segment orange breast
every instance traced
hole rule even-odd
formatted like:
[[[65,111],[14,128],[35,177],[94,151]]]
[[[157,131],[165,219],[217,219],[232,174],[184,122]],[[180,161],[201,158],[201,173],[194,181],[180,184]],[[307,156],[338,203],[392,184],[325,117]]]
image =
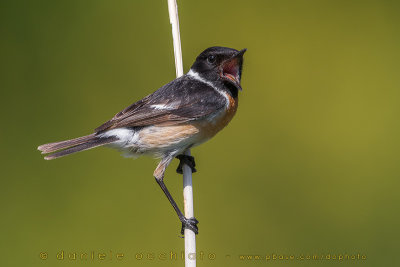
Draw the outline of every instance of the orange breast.
[[[227,95],[229,100],[229,104],[227,108],[210,120],[204,120],[200,122],[196,122],[196,123],[201,130],[200,133],[202,141],[206,141],[208,139],[212,137],[216,134],[226,126],[227,126],[235,114],[237,110],[238,104],[238,100],[239,99],[231,97],[228,93]]]

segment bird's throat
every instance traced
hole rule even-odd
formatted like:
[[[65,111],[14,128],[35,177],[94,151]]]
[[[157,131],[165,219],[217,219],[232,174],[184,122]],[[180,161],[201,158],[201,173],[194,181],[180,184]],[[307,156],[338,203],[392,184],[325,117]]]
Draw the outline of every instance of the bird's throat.
[[[238,88],[231,83],[227,82],[224,83],[225,87],[230,95],[233,97],[231,98],[237,99],[238,95]]]

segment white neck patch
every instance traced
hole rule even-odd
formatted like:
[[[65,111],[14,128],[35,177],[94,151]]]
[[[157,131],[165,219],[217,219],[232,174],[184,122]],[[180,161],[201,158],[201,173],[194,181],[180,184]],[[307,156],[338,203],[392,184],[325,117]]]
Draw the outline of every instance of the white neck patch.
[[[187,75],[197,80],[210,86],[221,95],[226,99],[226,108],[228,108],[230,103],[229,97],[228,97],[227,93],[221,90],[215,86],[212,82],[208,81],[203,78],[196,72],[191,69],[190,69]]]

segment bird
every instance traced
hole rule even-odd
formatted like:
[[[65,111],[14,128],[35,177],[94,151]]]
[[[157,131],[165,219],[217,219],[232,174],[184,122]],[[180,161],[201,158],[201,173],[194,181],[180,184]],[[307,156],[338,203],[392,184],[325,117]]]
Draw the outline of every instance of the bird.
[[[196,172],[194,157],[183,154],[186,150],[201,144],[213,137],[229,123],[236,113],[238,106],[238,93],[242,90],[241,81],[243,62],[243,56],[247,49],[238,50],[226,47],[216,46],[208,48],[201,52],[187,73],[161,87],[153,93],[132,104],[118,113],[114,117],[95,129],[92,134],[73,139],[41,145],[37,148],[45,155],[44,159],[51,160],[82,151],[102,146],[107,146],[115,148],[123,152],[125,156],[137,157],[142,155],[146,155],[161,159],[153,174],[155,179],[177,214],[182,225],[181,234],[184,235],[184,228],[189,229],[198,234],[198,220],[194,217],[186,218],[181,211],[164,183],[165,170],[174,158],[181,160],[176,171],[182,174],[182,167],[185,163],[191,168],[192,172]]]

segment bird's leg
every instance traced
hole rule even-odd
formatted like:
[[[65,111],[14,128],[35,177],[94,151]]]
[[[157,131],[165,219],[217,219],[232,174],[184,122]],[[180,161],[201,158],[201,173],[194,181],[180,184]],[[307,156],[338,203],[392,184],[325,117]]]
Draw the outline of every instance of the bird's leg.
[[[198,229],[197,225],[198,223],[197,219],[193,217],[191,218],[186,218],[180,210],[168,190],[163,180],[166,167],[167,167],[173,158],[174,157],[166,157],[162,159],[162,160],[159,164],[154,172],[154,176],[156,181],[159,185],[168,199],[177,214],[179,218],[182,223],[181,233],[183,236],[184,232],[185,227],[186,228],[191,230],[196,234],[198,234]]]
[[[194,167],[196,166],[194,157],[192,156],[190,156],[182,154],[175,157],[180,160],[180,162],[176,170],[177,173],[182,174],[183,174],[183,164],[185,164],[191,168],[192,173],[197,172],[196,168]]]

